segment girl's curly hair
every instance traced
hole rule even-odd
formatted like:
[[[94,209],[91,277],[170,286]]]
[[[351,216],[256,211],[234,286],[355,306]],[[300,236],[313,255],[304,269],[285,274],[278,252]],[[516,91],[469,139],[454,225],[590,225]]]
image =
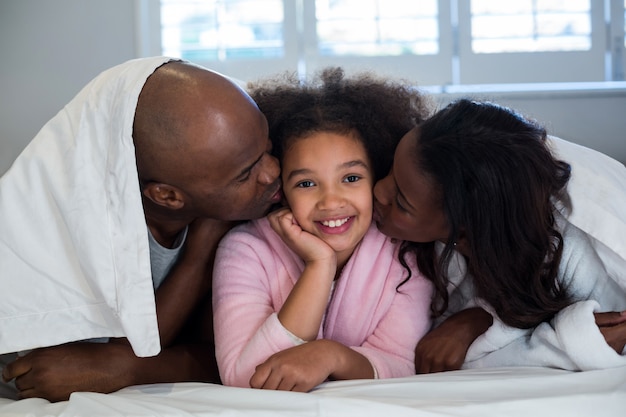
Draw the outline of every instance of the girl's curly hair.
[[[327,67],[309,81],[302,81],[293,74],[288,73],[249,84],[248,91],[268,120],[270,137],[273,145],[273,153],[281,161],[284,149],[289,146],[289,141],[318,132],[346,133],[355,131],[365,147],[372,165],[375,181],[387,175],[391,167],[396,146],[404,134],[423,121],[430,115],[432,106],[424,94],[409,82],[380,77],[368,72],[364,72],[348,77],[341,67]]]

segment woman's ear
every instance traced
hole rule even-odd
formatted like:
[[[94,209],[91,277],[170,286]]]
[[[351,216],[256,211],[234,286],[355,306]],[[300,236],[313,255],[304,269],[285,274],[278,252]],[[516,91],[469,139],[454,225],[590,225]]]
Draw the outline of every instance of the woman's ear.
[[[465,228],[461,227],[459,231],[459,235],[457,240],[455,243],[455,249],[465,256],[469,256],[470,250],[469,242],[468,242],[466,233]]]
[[[143,195],[156,204],[173,210],[181,209],[185,204],[184,194],[176,187],[167,184],[159,183],[148,183],[143,190]]]

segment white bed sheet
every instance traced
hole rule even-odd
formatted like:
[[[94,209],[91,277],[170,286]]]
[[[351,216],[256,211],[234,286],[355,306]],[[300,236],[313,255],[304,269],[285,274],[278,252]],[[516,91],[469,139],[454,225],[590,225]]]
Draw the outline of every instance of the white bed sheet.
[[[482,417],[523,416],[565,416],[620,417],[626,416],[626,367],[582,372],[572,372],[546,368],[523,368],[519,367],[466,370],[385,380],[359,380],[324,383],[311,393],[299,393],[245,389],[198,383],[158,384],[129,387],[112,394],[74,393],[68,402],[50,403],[39,398],[16,401],[0,399],[0,416],[90,416],[316,416],[400,417],[405,416],[478,416]]]

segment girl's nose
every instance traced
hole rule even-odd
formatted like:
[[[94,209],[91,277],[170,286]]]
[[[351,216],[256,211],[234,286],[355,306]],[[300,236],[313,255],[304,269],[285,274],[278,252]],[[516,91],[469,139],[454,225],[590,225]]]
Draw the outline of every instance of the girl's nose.
[[[345,201],[341,193],[334,189],[327,189],[323,191],[318,203],[318,207],[321,209],[334,209],[340,207],[342,207]]]

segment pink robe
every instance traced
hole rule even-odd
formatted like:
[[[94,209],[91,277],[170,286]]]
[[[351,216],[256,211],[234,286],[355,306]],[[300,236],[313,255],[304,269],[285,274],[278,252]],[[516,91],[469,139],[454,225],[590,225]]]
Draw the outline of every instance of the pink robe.
[[[222,381],[225,385],[247,387],[256,367],[273,354],[299,344],[278,321],[277,314],[303,270],[303,261],[286,246],[264,218],[240,226],[229,233],[222,241],[218,250],[213,279],[213,300],[216,355]],[[429,330],[431,323],[429,308],[432,294],[432,284],[423,277],[411,263],[412,277],[397,290],[398,285],[407,277],[408,272],[399,262],[397,256],[399,245],[383,235],[372,225],[337,279],[318,337],[333,340],[351,348],[365,356],[373,366],[379,378],[400,377],[414,375],[414,348],[419,339]]]

